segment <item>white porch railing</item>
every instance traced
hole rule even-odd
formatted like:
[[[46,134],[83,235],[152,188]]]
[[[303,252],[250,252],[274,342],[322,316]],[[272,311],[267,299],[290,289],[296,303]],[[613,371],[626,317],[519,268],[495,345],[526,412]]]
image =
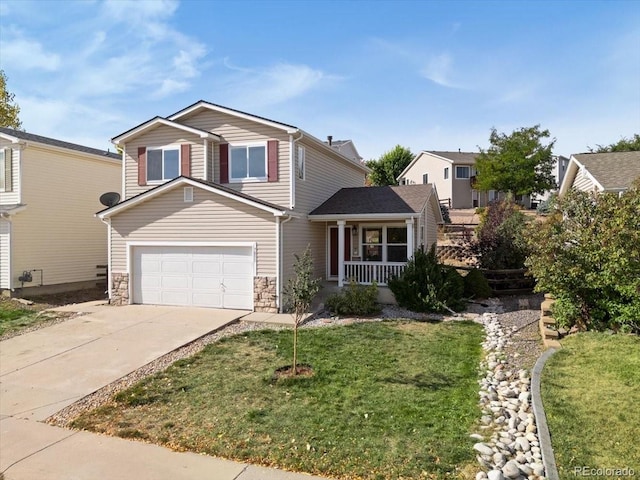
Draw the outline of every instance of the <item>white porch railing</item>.
[[[403,271],[406,266],[406,262],[397,262],[389,263],[356,261],[344,261],[345,273],[345,283],[353,280],[359,284],[369,285],[375,282],[381,286],[386,286],[389,278],[394,275],[398,275]]]

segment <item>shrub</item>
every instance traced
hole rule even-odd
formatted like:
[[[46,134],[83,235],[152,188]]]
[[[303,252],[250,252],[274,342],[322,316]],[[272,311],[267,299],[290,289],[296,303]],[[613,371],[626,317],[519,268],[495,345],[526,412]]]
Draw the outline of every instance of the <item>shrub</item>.
[[[464,295],[468,298],[488,298],[492,296],[492,291],[485,277],[480,270],[472,268],[464,278]]]
[[[450,210],[448,206],[443,204],[440,204],[440,209],[442,214],[443,220],[445,224],[449,224],[451,223]]]
[[[461,310],[465,304],[463,300],[464,286],[464,281],[459,273],[452,267],[440,264],[438,262],[434,245],[428,252],[418,249],[409,261],[401,275],[389,279],[388,285],[400,306],[419,312],[444,312],[448,310]]]
[[[537,280],[537,290],[553,294],[557,299],[553,314],[561,325],[569,327],[575,325],[580,329],[602,330],[607,329],[640,333],[640,214],[640,179],[623,195],[606,193],[600,194],[572,191],[557,201],[556,210],[531,234],[529,242],[532,252],[526,263]]]
[[[372,315],[380,312],[380,307],[377,301],[378,290],[375,282],[370,286],[357,285],[354,281],[350,281],[349,285],[343,288],[341,292],[330,296],[326,301],[326,305],[329,310],[335,314],[340,315],[348,315],[363,316]]]
[[[528,253],[528,249],[524,234],[527,223],[525,216],[511,198],[489,204],[482,216],[481,221],[476,231],[476,239],[471,242],[470,249],[477,258],[481,267],[488,269],[522,269]]]

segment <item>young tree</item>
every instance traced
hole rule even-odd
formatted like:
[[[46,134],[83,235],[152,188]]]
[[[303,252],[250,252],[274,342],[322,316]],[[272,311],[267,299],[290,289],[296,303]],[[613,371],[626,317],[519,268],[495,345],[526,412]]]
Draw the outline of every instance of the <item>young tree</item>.
[[[607,146],[597,145],[595,149],[588,147],[589,151],[592,153],[624,152],[633,151],[640,151],[640,134],[634,134],[632,138],[629,139],[623,136],[618,142],[611,144]]]
[[[528,128],[524,127],[514,131],[509,135],[498,133],[496,129],[492,128],[489,141],[491,145],[488,150],[481,149],[476,161],[477,176],[476,181],[477,189],[483,191],[493,190],[520,195],[541,194],[546,191],[556,187],[552,172],[553,168],[552,150],[556,139],[545,145],[541,142],[550,136],[549,130],[540,130],[540,124]]]
[[[8,127],[16,129],[20,129],[22,125],[19,119],[20,108],[14,101],[15,95],[7,90],[7,78],[3,70],[0,70],[0,127]]]
[[[385,153],[377,160],[371,160],[367,162],[367,166],[373,171],[368,175],[372,185],[377,186],[394,185],[398,185],[397,178],[413,159],[414,155],[408,148],[397,145],[393,149]]]
[[[294,332],[293,353],[292,374],[297,376],[297,350],[298,328],[302,323],[316,294],[320,289],[320,279],[313,279],[313,260],[309,244],[301,256],[295,254],[295,261],[293,266],[295,274],[288,281],[284,289],[285,305],[292,313],[294,320]]]

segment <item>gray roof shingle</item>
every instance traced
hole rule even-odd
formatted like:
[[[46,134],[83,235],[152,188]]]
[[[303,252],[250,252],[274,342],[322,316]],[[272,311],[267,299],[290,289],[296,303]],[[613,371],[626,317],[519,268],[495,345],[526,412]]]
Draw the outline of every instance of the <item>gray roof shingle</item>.
[[[478,152],[461,152],[439,151],[425,151],[428,153],[436,155],[450,160],[455,163],[466,164],[475,164],[476,158],[479,154]]]
[[[640,151],[633,152],[588,153],[574,155],[575,159],[586,168],[591,175],[607,190],[628,189],[636,178],[640,177]]]
[[[347,215],[370,214],[407,214],[418,213],[422,211],[433,189],[430,184],[420,184],[418,185],[394,186],[366,187],[343,188],[310,213],[310,215]]]
[[[95,155],[108,157],[115,160],[121,160],[121,156],[116,153],[72,143],[59,140],[5,127],[0,127],[0,132],[24,140],[53,146]]]

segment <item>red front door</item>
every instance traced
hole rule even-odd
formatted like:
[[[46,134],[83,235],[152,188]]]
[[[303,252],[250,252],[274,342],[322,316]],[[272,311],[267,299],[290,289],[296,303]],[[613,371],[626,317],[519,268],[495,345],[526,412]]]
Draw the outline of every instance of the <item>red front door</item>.
[[[338,227],[330,227],[330,243],[329,247],[330,263],[330,277],[338,277]],[[344,261],[351,261],[351,227],[345,227],[344,242]]]

